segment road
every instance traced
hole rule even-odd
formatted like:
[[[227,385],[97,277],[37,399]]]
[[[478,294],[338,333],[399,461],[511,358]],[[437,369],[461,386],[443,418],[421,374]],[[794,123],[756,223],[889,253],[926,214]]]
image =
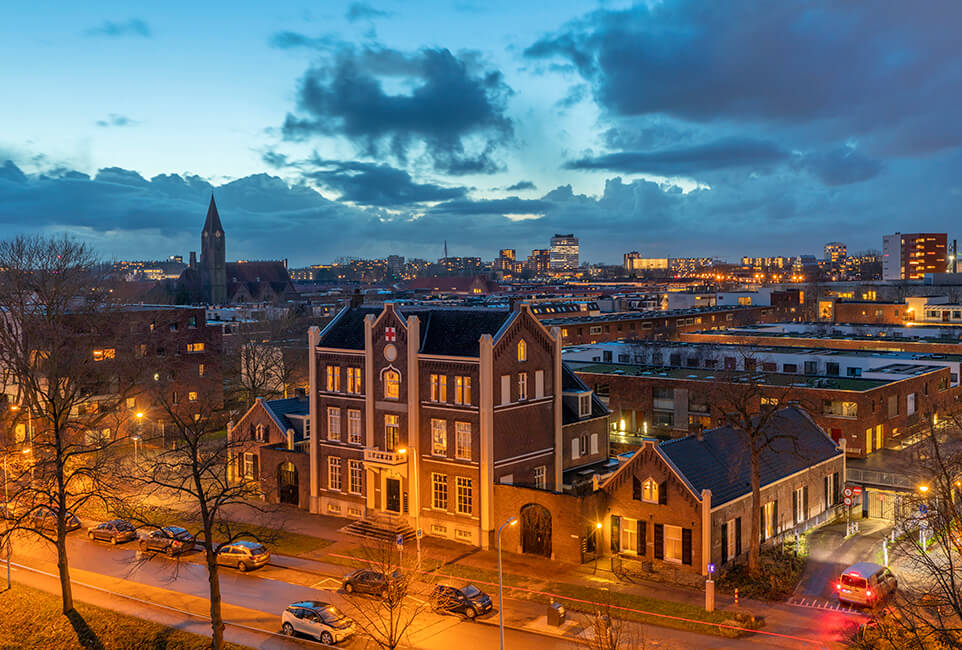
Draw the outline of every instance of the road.
[[[68,552],[75,579],[112,592],[137,595],[145,601],[200,614],[205,613],[208,588],[206,568],[195,561],[172,559],[162,556],[144,557],[131,545],[113,546],[88,540],[79,532],[68,537]],[[338,591],[338,580],[294,570],[269,566],[248,574],[225,568],[220,571],[225,618],[264,632],[276,632],[280,626],[280,614],[286,605],[297,600],[310,599],[331,602],[350,614],[355,596],[348,597]],[[851,623],[839,613],[819,613],[820,624],[828,634],[818,634],[820,642],[806,643],[795,639],[758,634],[736,640],[649,626],[633,626],[636,637],[644,637],[647,647],[672,649],[691,648],[773,647],[792,648],[828,647],[840,628]],[[439,616],[426,611],[417,623],[418,629],[412,640],[417,647],[433,650],[449,650],[455,646],[489,648],[498,646],[497,613],[492,613],[481,623],[471,623],[452,616]],[[55,573],[53,547],[38,541],[21,540],[15,548],[14,562]],[[577,647],[575,640],[550,637],[519,629],[505,629],[505,645],[510,648],[541,650],[546,647]],[[506,621],[510,621],[509,613],[545,608],[530,601],[505,599]],[[20,571],[17,580],[25,580],[27,572]],[[361,642],[350,642],[345,647],[359,647]],[[100,603],[105,599],[98,595],[92,602]],[[251,643],[258,647],[265,647],[265,643]]]

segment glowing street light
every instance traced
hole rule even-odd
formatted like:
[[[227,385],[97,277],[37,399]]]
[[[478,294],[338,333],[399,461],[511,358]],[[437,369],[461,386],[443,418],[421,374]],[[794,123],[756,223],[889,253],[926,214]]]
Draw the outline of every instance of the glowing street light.
[[[501,650],[504,650],[504,637],[503,614],[503,588],[502,571],[501,548],[501,539],[503,529],[508,526],[515,526],[519,520],[515,517],[511,517],[500,526],[498,532],[498,575],[499,597],[499,623],[500,645]]]

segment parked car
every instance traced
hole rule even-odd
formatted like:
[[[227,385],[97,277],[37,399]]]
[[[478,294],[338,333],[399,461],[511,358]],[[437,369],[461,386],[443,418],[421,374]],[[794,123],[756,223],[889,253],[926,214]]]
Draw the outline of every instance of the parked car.
[[[258,568],[268,564],[270,557],[270,552],[265,546],[259,543],[244,540],[240,540],[223,546],[217,552],[217,564],[234,567],[241,571],[247,571]]]
[[[492,602],[490,597],[475,586],[471,584],[456,586],[450,584],[440,583],[435,586],[431,596],[431,603],[434,610],[443,613],[453,613],[460,614],[469,619],[473,619],[479,615],[486,613],[492,609]]]
[[[40,530],[55,530],[57,525],[57,517],[54,509],[47,507],[41,507],[34,510],[31,516],[32,526]],[[79,519],[72,512],[66,511],[66,529],[68,533],[81,527]]]
[[[342,585],[345,592],[350,593],[354,592],[372,594],[384,598],[388,597],[388,592],[392,582],[400,580],[401,576],[400,571],[395,571],[389,576],[381,572],[368,569],[358,569],[344,577]]]
[[[169,526],[155,530],[140,538],[139,547],[141,551],[161,551],[170,556],[193,549],[194,539],[186,529],[174,526]]]
[[[334,606],[328,603],[317,601],[303,601],[293,603],[287,607],[282,616],[282,631],[285,635],[292,636],[299,633],[313,638],[327,645],[338,643],[352,636],[356,630],[354,622]]]
[[[836,585],[836,590],[839,601],[853,605],[866,606],[873,606],[885,599],[897,589],[897,578],[888,568],[881,565],[869,562],[858,562],[845,569]]]
[[[122,543],[131,541],[137,538],[135,527],[127,521],[117,519],[101,523],[95,526],[89,527],[87,532],[88,536],[91,540],[99,540],[108,541],[112,544]]]

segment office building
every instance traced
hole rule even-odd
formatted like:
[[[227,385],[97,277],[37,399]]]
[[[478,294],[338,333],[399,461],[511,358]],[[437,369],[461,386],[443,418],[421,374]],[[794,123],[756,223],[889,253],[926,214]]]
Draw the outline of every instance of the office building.
[[[947,233],[896,233],[883,236],[882,280],[921,280],[927,274],[947,272]]]
[[[556,234],[551,239],[549,268],[552,272],[573,270],[579,267],[579,240],[572,234]]]

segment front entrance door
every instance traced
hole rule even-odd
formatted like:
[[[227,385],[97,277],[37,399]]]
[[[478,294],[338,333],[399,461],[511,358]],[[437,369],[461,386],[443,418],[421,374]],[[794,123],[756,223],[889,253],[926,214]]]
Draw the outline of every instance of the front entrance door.
[[[386,492],[385,509],[394,512],[400,513],[401,509],[401,496],[400,479],[387,478],[386,481]]]

